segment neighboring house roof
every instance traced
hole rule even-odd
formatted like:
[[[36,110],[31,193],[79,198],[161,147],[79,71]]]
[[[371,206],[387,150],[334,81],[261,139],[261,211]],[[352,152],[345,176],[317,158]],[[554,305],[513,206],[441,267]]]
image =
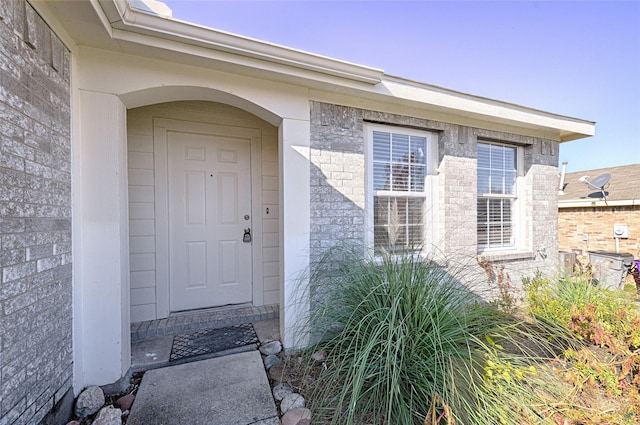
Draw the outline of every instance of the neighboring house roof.
[[[559,207],[606,206],[640,205],[640,164],[613,167],[567,173],[564,180],[564,191],[559,196]],[[610,179],[604,187],[604,197],[602,191],[580,181],[585,175],[587,181],[592,181],[603,174],[610,174]]]
[[[344,97],[344,103],[352,102],[354,98],[402,108],[412,107],[419,111],[428,111],[434,119],[457,124],[546,138],[562,142],[594,135],[594,122],[547,112],[505,102],[472,95],[388,75],[379,69],[355,64],[201,26],[171,18],[171,11],[157,1],[137,0],[131,3],[127,0],[84,1],[64,1],[30,0],[39,8],[57,15],[65,24],[65,31],[78,46],[88,46],[196,66],[211,67],[228,72],[300,85],[309,89],[310,98],[324,99],[325,93]],[[104,31],[96,30],[96,26],[102,27]]]

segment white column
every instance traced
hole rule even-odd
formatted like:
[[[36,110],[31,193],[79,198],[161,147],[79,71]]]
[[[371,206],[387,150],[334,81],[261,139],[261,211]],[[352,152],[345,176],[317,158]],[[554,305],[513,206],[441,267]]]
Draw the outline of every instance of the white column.
[[[127,165],[126,152],[126,108],[115,95],[80,90],[80,95],[74,118],[79,120],[74,146],[73,193],[73,243],[74,339],[74,389],[76,393],[88,385],[102,385],[114,383],[126,374],[130,366],[128,231]]]
[[[280,327],[281,337],[285,348],[301,348],[307,344],[307,340],[301,330],[309,310],[308,289],[308,275],[310,247],[310,168],[309,159],[310,137],[310,124],[308,120],[283,119],[279,129],[280,194],[281,214],[281,253],[280,274],[281,278],[280,293]]]

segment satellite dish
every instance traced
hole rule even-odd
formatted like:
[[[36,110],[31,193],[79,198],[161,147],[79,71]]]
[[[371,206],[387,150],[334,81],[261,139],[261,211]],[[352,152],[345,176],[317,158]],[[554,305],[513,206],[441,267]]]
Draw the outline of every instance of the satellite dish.
[[[587,182],[589,186],[590,186],[595,189],[602,190],[604,190],[605,186],[606,185],[607,185],[611,177],[610,173],[605,173],[600,175],[595,178],[590,182]]]
[[[589,182],[588,176],[584,176],[579,179],[580,182],[587,184],[590,189],[594,189],[600,191],[602,198],[607,206],[607,197],[606,199],[607,194],[605,190],[608,185],[611,176],[609,173],[605,173],[598,176]],[[592,194],[589,196],[593,198]]]

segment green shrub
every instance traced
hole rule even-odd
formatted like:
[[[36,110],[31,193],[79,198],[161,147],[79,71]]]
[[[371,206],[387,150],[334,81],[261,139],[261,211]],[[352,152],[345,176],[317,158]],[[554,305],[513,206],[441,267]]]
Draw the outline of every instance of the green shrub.
[[[635,292],[607,290],[592,284],[591,276],[587,273],[574,276],[564,276],[554,281],[544,278],[538,274],[532,279],[524,279],[523,285],[531,314],[539,320],[562,327],[583,342],[565,350],[557,363],[565,381],[573,387],[571,392],[575,392],[576,398],[563,409],[561,416],[566,423],[591,425],[600,424],[638,424],[640,416],[640,350],[640,314],[634,300]]]
[[[571,331],[579,338],[587,342],[616,349],[628,346],[632,351],[640,347],[640,317],[632,299],[633,295],[626,292],[609,290],[592,284],[591,276],[587,273],[574,276],[564,276],[553,282],[538,274],[532,279],[524,279],[523,284],[530,313],[535,317],[563,327]]]
[[[322,340],[316,348],[328,351],[325,371],[320,374],[309,397],[317,423],[350,424],[523,424],[544,422],[538,412],[546,410],[545,400],[555,386],[547,375],[543,386],[538,373],[542,366],[541,357],[550,351],[545,338],[541,338],[526,325],[501,312],[497,304],[485,302],[466,285],[462,285],[456,277],[465,273],[453,273],[429,260],[407,255],[372,258],[343,252],[329,257],[319,265],[312,279],[315,286],[328,293],[315,301],[309,332]]]

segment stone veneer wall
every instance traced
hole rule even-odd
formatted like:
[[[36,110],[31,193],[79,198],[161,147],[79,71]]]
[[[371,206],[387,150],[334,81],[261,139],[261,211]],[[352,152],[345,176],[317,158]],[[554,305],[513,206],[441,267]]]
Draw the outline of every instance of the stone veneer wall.
[[[365,154],[365,126],[367,122],[435,132],[438,136],[437,171],[433,177],[432,222],[433,242],[450,261],[461,262],[468,266],[473,278],[487,281],[484,272],[477,264],[476,209],[476,161],[478,139],[524,147],[524,175],[521,179],[520,199],[522,228],[520,248],[517,252],[483,255],[498,266],[503,264],[516,289],[520,286],[521,277],[539,270],[550,274],[557,270],[557,229],[558,145],[556,141],[468,127],[430,120],[311,101],[311,143],[310,147],[311,179],[311,216],[310,257],[312,268],[331,247],[338,245],[363,246],[366,231]]]
[[[71,152],[70,125],[69,52],[58,37],[29,4],[23,0],[0,0],[0,324],[0,424],[36,424],[63,399],[72,401],[72,288],[71,265]]]

